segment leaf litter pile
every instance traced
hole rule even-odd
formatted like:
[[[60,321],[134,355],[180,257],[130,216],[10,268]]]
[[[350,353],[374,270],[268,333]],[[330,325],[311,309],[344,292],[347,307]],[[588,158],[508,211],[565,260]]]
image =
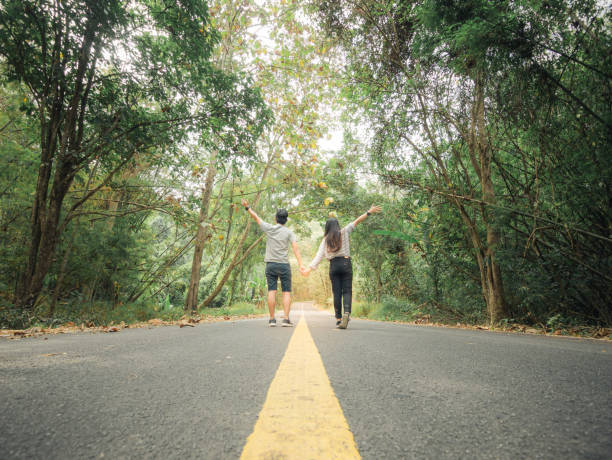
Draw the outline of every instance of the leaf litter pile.
[[[467,324],[459,322],[455,324],[450,324],[431,321],[430,315],[424,315],[412,321],[393,321],[391,322],[398,323],[447,328],[454,328],[478,330],[484,330],[496,332],[517,333],[567,337],[612,340],[612,328],[608,328],[595,326],[585,326],[553,329],[540,324],[536,326],[532,326],[520,324],[503,324],[495,326]]]
[[[370,321],[378,321],[434,327],[447,328],[454,328],[476,330],[483,330],[497,332],[531,334],[579,338],[585,338],[605,340],[612,340],[612,328],[608,328],[596,326],[581,326],[553,329],[542,324],[534,325],[527,325],[515,323],[501,324],[494,326],[486,325],[435,321],[430,314],[425,314],[419,316],[413,320],[405,320],[387,319],[383,320],[356,316],[358,318]],[[330,311],[332,309],[318,305],[317,308],[324,311]]]
[[[251,315],[227,315],[221,316],[199,315],[189,316],[185,315],[178,320],[163,320],[155,318],[144,322],[133,323],[127,324],[123,321],[118,324],[111,323],[105,326],[96,326],[92,321],[87,321],[78,325],[73,322],[68,322],[60,326],[51,328],[43,327],[33,327],[26,329],[0,329],[0,338],[4,337],[10,339],[48,335],[83,332],[106,333],[119,332],[124,329],[149,328],[161,326],[179,326],[179,328],[190,327],[194,327],[200,323],[209,323],[242,319],[258,318],[264,315],[249,314]]]

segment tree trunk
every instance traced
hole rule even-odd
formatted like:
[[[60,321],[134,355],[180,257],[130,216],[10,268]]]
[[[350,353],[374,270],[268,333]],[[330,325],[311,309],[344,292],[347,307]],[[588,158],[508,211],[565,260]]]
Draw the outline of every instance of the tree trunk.
[[[28,309],[33,307],[42,289],[44,280],[52,264],[58,239],[58,232],[62,203],[72,181],[72,177],[70,173],[71,165],[65,163],[58,165],[49,199],[49,204],[46,210],[43,203],[38,213],[39,217],[39,226],[35,227],[28,260],[33,262],[26,272],[22,289],[23,294],[17,301],[18,305]]]
[[[467,211],[459,199],[455,198],[450,200],[458,210],[461,217],[466,227],[467,236],[471,243],[474,250],[480,274],[480,282],[483,298],[491,324],[494,324],[503,318],[506,312],[506,307],[501,278],[501,271],[499,267],[491,258],[491,254],[496,252],[489,246],[491,240],[488,237],[486,246],[480,237],[475,220],[471,219]],[[489,221],[487,224],[487,229],[492,228]]]
[[[230,286],[230,296],[228,302],[228,306],[231,306],[233,303],[235,292],[237,281],[238,276],[235,271]]]
[[[20,284],[16,292],[17,304],[24,306],[25,302],[36,266],[42,231],[42,224],[45,220],[46,203],[51,172],[51,165],[54,148],[48,146],[46,149],[43,145],[34,202],[32,208],[30,228],[31,228],[31,236],[28,247],[28,256],[25,269]]]
[[[486,253],[488,298],[487,305],[490,321],[493,325],[501,320],[507,314],[507,308],[503,288],[501,269],[496,260],[497,248],[500,242],[500,236],[495,224],[495,217],[490,207],[483,210],[483,219],[485,223],[487,235],[487,244]],[[484,202],[494,205],[496,201],[491,169],[492,159],[492,148],[486,130],[484,107],[484,92],[481,73],[476,78],[475,87],[476,97],[475,106],[476,124],[478,131],[478,135],[476,144],[480,161],[482,194]]]
[[[58,299],[62,288],[63,282],[66,272],[67,264],[69,260],[70,256],[74,243],[80,224],[80,220],[77,220],[71,236],[68,245],[64,254],[59,273],[56,285],[50,307],[49,314],[50,317],[53,317]]]
[[[202,191],[202,198],[198,222],[198,226],[195,244],[190,281],[185,306],[185,311],[194,313],[197,309],[198,297],[198,293],[201,271],[202,256],[205,242],[210,233],[210,227],[207,223],[210,201],[214,180],[216,174],[215,163],[216,156],[213,152],[205,181],[205,185]]]
[[[96,57],[92,57],[91,50],[95,40],[98,27],[98,18],[92,14],[87,21],[80,51],[71,99],[66,109],[63,108],[64,87],[60,91],[54,86],[47,95],[52,94],[54,101],[49,114],[45,114],[45,108],[41,107],[39,115],[41,123],[41,160],[31,220],[31,238],[26,266],[21,285],[16,295],[16,304],[23,308],[32,308],[41,292],[44,280],[53,262],[53,258],[59,235],[59,224],[62,204],[65,196],[72,182],[77,161],[74,153],[79,150],[81,138],[76,129],[79,117],[83,118],[87,97],[86,76],[91,64],[95,65]],[[54,162],[56,164],[52,188],[49,194],[49,183]]]

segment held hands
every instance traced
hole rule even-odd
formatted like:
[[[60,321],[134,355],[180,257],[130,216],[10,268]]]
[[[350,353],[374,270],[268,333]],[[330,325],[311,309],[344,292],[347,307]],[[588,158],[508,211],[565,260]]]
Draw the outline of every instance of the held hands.
[[[301,266],[300,269],[301,274],[306,277],[307,277],[312,270],[312,268],[310,267],[305,267]]]

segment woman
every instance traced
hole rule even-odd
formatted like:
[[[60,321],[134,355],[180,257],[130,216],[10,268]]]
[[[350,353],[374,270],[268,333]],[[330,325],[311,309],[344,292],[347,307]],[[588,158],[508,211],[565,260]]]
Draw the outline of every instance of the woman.
[[[330,267],[329,274],[332,286],[336,324],[339,329],[346,329],[350,318],[352,297],[352,266],[350,256],[349,235],[356,226],[370,215],[381,211],[380,206],[372,206],[366,213],[360,216],[341,230],[337,218],[327,218],[323,239],[316,255],[309,267],[301,271],[306,277],[312,270],[316,269],[324,257],[330,261]],[[344,304],[344,314],[342,314],[342,304]]]

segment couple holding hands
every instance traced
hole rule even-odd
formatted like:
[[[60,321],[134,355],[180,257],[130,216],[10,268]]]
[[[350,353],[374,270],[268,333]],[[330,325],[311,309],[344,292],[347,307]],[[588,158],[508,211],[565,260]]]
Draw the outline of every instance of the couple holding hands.
[[[242,204],[267,237],[265,257],[266,267],[265,271],[268,289],[269,326],[276,326],[275,311],[277,284],[280,277],[283,296],[284,317],[281,326],[292,326],[289,316],[291,301],[291,270],[288,258],[288,249],[290,245],[297,259],[302,275],[307,276],[311,271],[316,269],[324,257],[330,261],[329,274],[332,286],[336,322],[336,326],[341,329],[346,329],[350,318],[352,297],[352,265],[350,257],[350,249],[349,236],[356,226],[370,215],[381,211],[380,206],[372,206],[369,210],[341,229],[337,218],[328,218],[325,225],[324,236],[321,242],[316,255],[307,268],[303,266],[295,234],[285,226],[288,218],[288,212],[284,209],[279,209],[275,215],[276,224],[271,224],[263,221],[250,207],[247,200],[242,199]],[[344,315],[341,311],[344,304]]]

